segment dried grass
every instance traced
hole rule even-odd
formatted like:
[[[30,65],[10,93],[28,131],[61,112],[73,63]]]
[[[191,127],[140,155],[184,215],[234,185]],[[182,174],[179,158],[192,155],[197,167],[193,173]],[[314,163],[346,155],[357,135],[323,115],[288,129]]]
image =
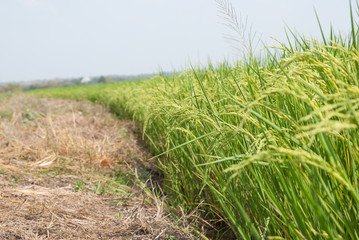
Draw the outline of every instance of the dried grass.
[[[116,195],[115,193],[95,194],[89,186],[95,186],[96,181],[104,183],[110,179],[109,175],[117,163],[125,173],[130,168],[151,168],[151,164],[145,161],[137,161],[148,159],[148,154],[137,140],[132,122],[118,120],[102,107],[83,102],[75,102],[60,100],[40,99],[28,96],[19,95],[0,102],[0,113],[8,113],[1,115],[0,126],[0,210],[0,239],[157,239],[166,239],[173,235],[178,239],[187,239],[191,237],[178,230],[165,214],[162,204],[152,199],[142,191],[135,190],[128,186],[118,185],[122,192]],[[76,180],[87,186],[80,191],[75,192]]]

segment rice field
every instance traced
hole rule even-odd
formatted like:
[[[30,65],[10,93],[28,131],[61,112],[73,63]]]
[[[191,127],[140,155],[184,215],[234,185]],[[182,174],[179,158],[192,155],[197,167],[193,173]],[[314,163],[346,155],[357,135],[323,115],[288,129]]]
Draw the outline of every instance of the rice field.
[[[211,224],[218,229],[218,239],[229,228],[238,239],[359,239],[359,189],[358,182],[359,168],[359,72],[358,31],[353,19],[351,36],[346,37],[332,33],[320,41],[307,39],[295,34],[291,43],[280,45],[274,54],[270,51],[265,57],[248,59],[233,65],[225,62],[219,66],[210,65],[204,69],[192,69],[173,76],[158,76],[140,81],[31,91],[29,93],[44,97],[87,99],[110,107],[111,111],[120,117],[133,119],[143,128],[143,135],[165,176],[166,189],[173,204],[182,208],[185,213],[200,212],[207,225]]]

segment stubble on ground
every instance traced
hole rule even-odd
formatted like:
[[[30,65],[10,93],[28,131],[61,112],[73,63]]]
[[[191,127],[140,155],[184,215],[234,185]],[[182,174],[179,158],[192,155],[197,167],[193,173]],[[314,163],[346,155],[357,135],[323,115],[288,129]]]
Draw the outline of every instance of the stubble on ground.
[[[132,173],[135,168],[138,179],[148,179],[155,169],[147,160],[149,156],[136,135],[132,122],[119,120],[102,107],[85,102],[76,102],[64,100],[42,99],[24,95],[18,95],[0,102],[0,239],[191,239],[184,228],[180,229],[174,221],[170,219],[164,210],[162,202],[139,187]]]

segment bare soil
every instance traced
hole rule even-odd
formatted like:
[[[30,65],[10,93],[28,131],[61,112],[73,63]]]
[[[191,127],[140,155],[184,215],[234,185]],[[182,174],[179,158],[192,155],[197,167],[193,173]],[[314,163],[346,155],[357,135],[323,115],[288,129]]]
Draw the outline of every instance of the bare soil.
[[[134,122],[119,120],[102,107],[85,102],[77,102],[64,100],[42,99],[24,95],[18,95],[0,102],[0,239],[189,239],[193,238],[183,226],[170,219],[163,206],[163,202],[156,198],[149,192],[142,189],[138,179],[149,179],[156,170],[148,160],[149,156],[134,132]]]

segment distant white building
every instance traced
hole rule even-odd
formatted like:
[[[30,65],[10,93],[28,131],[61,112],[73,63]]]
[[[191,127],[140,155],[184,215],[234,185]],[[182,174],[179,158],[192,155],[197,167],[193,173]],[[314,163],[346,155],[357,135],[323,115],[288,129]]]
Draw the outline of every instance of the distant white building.
[[[91,81],[91,78],[89,77],[84,77],[81,79],[81,83],[87,83]]]

